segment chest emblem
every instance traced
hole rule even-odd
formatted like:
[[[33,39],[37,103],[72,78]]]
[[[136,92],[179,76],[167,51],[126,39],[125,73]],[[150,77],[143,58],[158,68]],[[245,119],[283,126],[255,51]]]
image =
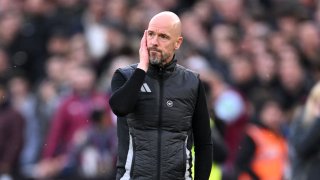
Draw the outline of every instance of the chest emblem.
[[[166,103],[168,107],[173,107],[173,101],[169,100],[166,102]]]
[[[146,84],[148,83],[143,83],[143,85],[141,87],[140,91],[142,92],[146,92],[150,93],[151,91],[148,85]]]

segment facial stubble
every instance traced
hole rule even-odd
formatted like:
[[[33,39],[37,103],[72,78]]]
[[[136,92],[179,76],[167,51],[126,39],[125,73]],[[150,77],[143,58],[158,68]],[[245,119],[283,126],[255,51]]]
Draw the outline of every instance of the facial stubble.
[[[166,61],[166,59],[169,57],[166,53],[165,55],[162,51],[156,50],[152,50],[157,52],[151,52],[149,49],[149,60],[150,64],[155,65],[161,66],[165,65]]]

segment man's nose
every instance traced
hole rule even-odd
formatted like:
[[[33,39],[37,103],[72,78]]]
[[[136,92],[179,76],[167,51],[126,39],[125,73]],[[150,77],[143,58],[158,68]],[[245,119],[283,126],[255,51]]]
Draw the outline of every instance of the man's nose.
[[[158,46],[158,37],[157,36],[153,36],[150,40],[151,45],[154,46]]]

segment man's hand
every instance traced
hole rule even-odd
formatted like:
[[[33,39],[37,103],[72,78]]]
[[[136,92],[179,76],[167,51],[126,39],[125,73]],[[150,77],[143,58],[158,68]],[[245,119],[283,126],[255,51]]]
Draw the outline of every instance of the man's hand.
[[[145,73],[148,69],[149,63],[149,56],[147,46],[147,30],[145,30],[144,33],[143,37],[142,37],[140,45],[139,54],[140,61],[138,65],[138,69],[139,68],[145,71]]]

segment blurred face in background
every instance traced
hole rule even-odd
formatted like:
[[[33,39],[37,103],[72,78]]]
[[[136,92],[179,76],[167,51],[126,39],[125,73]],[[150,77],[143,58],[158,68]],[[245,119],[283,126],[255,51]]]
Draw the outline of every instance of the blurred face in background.
[[[298,29],[298,40],[297,40],[300,51],[299,51],[302,55],[303,59],[301,60],[306,61],[302,63],[306,63],[308,68],[309,68],[312,75],[316,80],[320,80],[320,29],[318,28],[318,24],[315,23],[311,21],[307,21],[307,22],[301,24],[299,28]],[[319,10],[320,8],[320,2],[319,4]]]
[[[119,27],[115,27],[109,26],[106,31],[107,35],[107,41],[109,45],[110,48],[109,51],[118,51],[126,45],[127,41],[126,36],[121,30]]]
[[[88,9],[90,14],[91,14],[95,21],[99,22],[104,16],[105,14],[105,4],[106,4],[105,0],[89,0],[88,3]]]
[[[209,39],[207,37],[207,33],[205,29],[203,27],[202,22],[201,15],[197,15],[196,12],[187,12],[181,15],[182,27],[182,32],[186,41],[190,43],[190,45],[194,46],[194,47],[202,49],[203,48],[207,48],[209,43]]]
[[[59,84],[63,83],[64,82],[66,77],[65,76],[66,72],[65,71],[66,65],[65,60],[63,57],[59,56],[53,56],[48,59],[46,65],[46,70],[48,78],[49,79],[55,83],[55,84],[59,86]]]
[[[24,4],[24,9],[27,13],[35,15],[43,15],[48,12],[51,1],[41,0],[26,0]]]
[[[285,88],[290,91],[294,92],[301,88],[303,81],[304,76],[303,69],[299,62],[298,56],[297,56],[296,52],[294,52],[293,48],[286,48],[285,50],[284,48],[280,55],[279,68],[278,70],[280,81]]]
[[[56,92],[55,84],[51,81],[46,81],[42,82],[39,86],[38,91],[39,96],[42,101],[47,103],[53,100],[54,100],[54,99],[57,95],[57,90]]]
[[[254,78],[254,71],[252,63],[246,56],[237,55],[239,56],[235,56],[231,59],[230,70],[231,75],[232,79],[236,85],[247,84],[245,83],[251,82],[252,78]]]
[[[212,1],[217,8],[216,8],[223,17],[227,22],[234,23],[238,21],[242,16],[243,10],[243,0],[212,0]]]
[[[314,51],[312,50],[318,51],[320,47],[320,38],[319,33],[320,33],[317,29],[316,25],[311,22],[307,22],[302,24],[301,24],[299,28],[298,29],[298,42],[301,47],[304,51]]]
[[[50,37],[47,46],[48,52],[52,55],[66,55],[67,51],[68,53],[69,45],[69,38],[63,35],[55,34]]]
[[[280,29],[280,33],[284,36],[286,40],[290,41],[296,34],[297,28],[297,23],[298,23],[296,18],[292,16],[286,16],[278,18],[277,23]]]
[[[219,59],[228,61],[236,52],[237,51],[236,44],[236,43],[232,40],[236,38],[236,34],[234,29],[231,26],[227,25],[218,25],[211,29],[211,40],[214,46],[214,49],[215,53],[219,58]]]
[[[284,114],[282,110],[277,102],[270,101],[266,103],[263,108],[260,115],[260,120],[268,127],[277,132],[279,132],[282,124],[284,123]]]
[[[261,83],[267,83],[274,79],[276,75],[277,66],[276,61],[272,55],[268,53],[264,53],[257,55],[254,59],[254,66],[256,73],[257,76]]]
[[[85,94],[92,90],[94,86],[95,82],[95,76],[93,71],[86,67],[78,66],[72,68],[69,74],[69,76],[72,88],[76,93],[81,94]]]
[[[68,57],[69,61],[72,61],[76,63],[77,64],[83,64],[88,63],[88,62],[90,59],[89,51],[88,49],[88,45],[83,34],[77,34],[73,36],[72,36],[69,43],[69,52]]]
[[[106,3],[106,17],[111,20],[113,21],[120,22],[124,22],[126,17],[128,8],[127,7],[127,1],[125,0],[108,0],[108,3]]]
[[[145,17],[146,15],[144,13],[143,8],[139,7],[133,7],[128,9],[128,15],[126,24],[127,28],[134,32],[136,32],[143,31],[142,27],[143,27],[147,26],[148,22],[146,22]]]
[[[10,78],[9,85],[9,91],[12,97],[22,97],[26,96],[29,92],[29,85],[27,80],[22,77],[21,77],[17,76],[19,77],[15,77],[11,79]]]
[[[16,11],[10,11],[0,16],[0,34],[1,44],[5,46],[6,46],[10,45],[12,41],[13,41],[20,29],[22,18],[20,13]],[[3,28],[4,27],[6,28]]]
[[[212,12],[211,5],[209,1],[198,1],[196,2],[195,3],[193,9],[194,14],[196,15],[201,22],[206,23],[210,23]]]
[[[268,42],[268,47],[273,53],[278,54],[279,54],[284,47],[287,46],[287,43],[284,36],[280,35],[282,34],[278,32],[275,32],[271,34]]]

